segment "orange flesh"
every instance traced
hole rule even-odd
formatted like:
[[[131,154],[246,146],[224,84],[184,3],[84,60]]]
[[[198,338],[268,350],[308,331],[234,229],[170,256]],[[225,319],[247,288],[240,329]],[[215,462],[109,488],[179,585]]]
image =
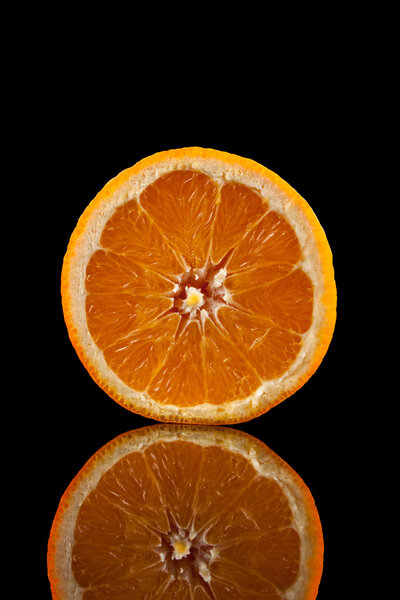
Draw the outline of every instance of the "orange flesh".
[[[190,407],[206,402],[218,405],[251,395],[263,381],[280,376],[290,367],[301,349],[303,335],[311,325],[313,306],[313,285],[298,263],[302,257],[297,235],[287,221],[271,209],[258,193],[242,184],[231,182],[221,185],[203,173],[185,170],[166,174],[147,187],[141,195],[118,208],[103,230],[100,242],[102,247],[92,255],[86,270],[86,312],[89,331],[111,369],[132,389],[146,392],[157,402]],[[188,286],[202,292],[208,318],[202,318],[200,309],[190,316],[182,310]],[[224,287],[218,293],[210,287],[213,278],[223,267],[225,271]],[[219,309],[209,313],[217,299]]]
[[[198,600],[222,599],[251,600],[260,598],[279,600],[299,575],[300,553],[300,539],[293,525],[292,511],[280,486],[274,479],[260,476],[247,459],[231,451],[214,446],[205,447],[186,441],[153,443],[142,452],[133,452],[123,457],[103,474],[96,487],[83,501],[76,521],[72,554],[72,571],[77,582],[83,589],[83,600],[121,600],[128,597],[169,599],[194,598]],[[174,541],[177,535],[180,541],[175,546],[180,551],[190,539],[187,554],[174,557]]]

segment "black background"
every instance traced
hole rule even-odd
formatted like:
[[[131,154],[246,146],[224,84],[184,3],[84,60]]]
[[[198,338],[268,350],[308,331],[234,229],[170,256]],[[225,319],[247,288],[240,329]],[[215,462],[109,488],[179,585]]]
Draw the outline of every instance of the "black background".
[[[355,546],[356,515],[354,497],[357,480],[353,467],[358,458],[356,416],[359,400],[354,388],[355,350],[354,274],[350,268],[356,252],[351,242],[352,217],[350,200],[359,169],[353,153],[360,126],[350,94],[344,107],[340,104],[341,92],[331,88],[329,80],[320,80],[317,93],[304,80],[288,93],[278,88],[268,95],[254,89],[241,91],[227,79],[221,93],[214,89],[185,88],[184,82],[172,98],[166,88],[143,95],[143,90],[114,88],[115,94],[103,95],[107,85],[100,75],[82,94],[81,81],[68,74],[66,79],[55,75],[41,96],[41,103],[29,115],[29,159],[34,173],[29,200],[36,223],[32,260],[27,263],[33,279],[29,292],[32,315],[31,330],[32,371],[27,376],[31,396],[37,388],[35,404],[24,415],[33,440],[26,445],[27,477],[32,477],[33,503],[26,521],[33,522],[32,553],[41,598],[51,598],[46,572],[46,548],[50,527],[61,496],[73,477],[95,451],[122,432],[150,424],[150,420],[129,412],[110,399],[92,380],[80,362],[70,342],[63,319],[59,289],[62,261],[70,236],[82,211],[109,179],[141,159],[157,151],[194,145],[228,151],[257,161],[279,174],[309,202],[325,231],[333,253],[338,293],[338,318],[331,345],[319,369],[299,391],[261,417],[235,427],[258,437],[299,473],[312,492],[320,515],[325,539],[325,563],[318,599],[339,598],[348,582],[348,569]]]

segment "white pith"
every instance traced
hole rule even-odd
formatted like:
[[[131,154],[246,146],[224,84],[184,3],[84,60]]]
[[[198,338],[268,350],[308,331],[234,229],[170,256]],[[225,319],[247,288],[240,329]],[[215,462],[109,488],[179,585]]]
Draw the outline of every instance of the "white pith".
[[[174,538],[171,542],[173,549],[173,554],[172,556],[174,560],[179,560],[186,556],[190,553],[191,543],[190,539],[183,534]]]
[[[77,583],[73,575],[71,564],[71,553],[74,543],[74,528],[80,506],[92,490],[96,487],[101,476],[120,459],[129,453],[143,451],[152,443],[186,440],[205,447],[216,446],[244,456],[249,461],[260,476],[274,479],[284,491],[290,505],[293,517],[291,527],[297,531],[301,540],[301,546],[299,576],[295,583],[281,595],[283,600],[303,600],[306,589],[305,583],[309,580],[309,569],[310,559],[315,551],[315,540],[309,537],[310,525],[306,504],[309,491],[299,485],[295,475],[281,459],[247,436],[233,430],[200,427],[197,432],[192,427],[163,425],[146,428],[121,435],[123,444],[116,437],[116,443],[104,453],[100,450],[91,461],[91,468],[85,472],[83,477],[77,477],[77,484],[69,498],[59,524],[55,560],[55,575],[58,579],[65,600],[82,600],[83,589]],[[185,550],[175,548],[175,561],[179,568],[179,562],[190,550],[192,541],[197,532],[192,530],[185,538],[183,533],[170,541],[173,546],[175,541],[184,542]],[[199,559],[197,566],[199,575],[208,583],[212,578],[209,566],[218,558],[218,548],[213,546],[208,564]],[[167,570],[165,556],[160,549],[160,569]],[[205,532],[203,540],[207,542]]]
[[[196,279],[201,277],[194,274],[195,281],[193,286],[188,286],[183,283],[190,270],[178,277],[178,283],[174,285],[173,290],[169,295],[173,297],[184,289],[186,296],[181,302],[179,309],[180,313],[188,316],[189,321],[195,319],[199,319],[200,323],[204,324],[205,319],[211,316],[217,319],[218,309],[230,302],[231,297],[229,291],[224,286],[224,282],[227,274],[226,269],[222,268],[208,280],[209,294],[211,294],[206,296],[197,286]],[[197,271],[203,271],[202,275],[204,279],[207,267],[205,266]]]
[[[170,404],[162,404],[154,400],[145,392],[137,392],[124,383],[108,366],[101,351],[90,336],[87,325],[85,306],[86,294],[85,283],[86,267],[91,255],[101,247],[100,239],[103,228],[116,209],[126,202],[138,197],[143,190],[163,174],[178,169],[192,169],[204,172],[220,184],[230,181],[238,181],[256,190],[268,203],[270,209],[284,216],[295,230],[302,250],[302,260],[298,264],[310,278],[314,287],[314,297],[312,326],[302,337],[302,348],[294,361],[282,377],[262,382],[258,388],[247,398],[232,401],[224,405],[215,405],[207,402],[195,406],[185,407],[185,418],[195,421],[232,421],[244,414],[260,413],[278,397],[292,389],[298,380],[309,370],[326,316],[322,298],[326,290],[319,253],[311,226],[301,210],[278,186],[265,177],[215,159],[205,158],[172,158],[167,161],[148,167],[117,188],[101,206],[90,215],[76,251],[70,262],[70,285],[69,294],[72,319],[77,330],[77,336],[88,360],[109,384],[114,394],[124,399],[124,404],[133,406],[161,420],[166,418],[180,420],[181,407]],[[197,317],[200,323],[210,316],[202,307],[200,298],[196,307],[186,307],[191,318]],[[224,302],[229,303],[231,299],[229,291],[224,289]],[[219,275],[223,282],[224,273]],[[219,307],[217,303],[215,313]]]
[[[202,292],[196,288],[192,287],[186,287],[186,298],[184,301],[184,306],[183,313],[194,313],[202,307],[204,303],[204,297]]]

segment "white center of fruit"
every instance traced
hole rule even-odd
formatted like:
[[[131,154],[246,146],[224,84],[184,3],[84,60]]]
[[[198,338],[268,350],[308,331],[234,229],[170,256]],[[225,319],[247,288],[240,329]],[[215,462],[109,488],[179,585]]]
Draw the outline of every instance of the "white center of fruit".
[[[204,305],[204,296],[202,292],[198,288],[192,287],[186,287],[186,297],[183,302],[183,313],[193,313]]]
[[[191,268],[180,275],[172,291],[168,295],[173,298],[173,305],[170,310],[173,312],[178,312],[184,320],[189,321],[196,320],[204,324],[207,318],[216,319],[219,308],[232,303],[232,297],[229,291],[225,287],[225,281],[228,275],[225,267],[210,263],[201,268]],[[179,331],[182,332],[185,326],[181,326]]]
[[[207,543],[202,534],[198,534],[192,529],[183,529],[171,523],[169,532],[161,535],[161,542],[159,546],[160,559],[163,564],[162,569],[168,573],[172,580],[184,580],[188,582],[193,589],[198,587],[203,588],[203,592],[202,597],[208,597],[209,586],[208,585],[211,579],[210,566],[217,557],[218,553],[217,549],[211,545]]]
[[[172,542],[173,549],[174,548],[172,556],[173,559],[178,560],[188,555],[190,552],[191,543],[187,540],[183,538],[179,537]]]

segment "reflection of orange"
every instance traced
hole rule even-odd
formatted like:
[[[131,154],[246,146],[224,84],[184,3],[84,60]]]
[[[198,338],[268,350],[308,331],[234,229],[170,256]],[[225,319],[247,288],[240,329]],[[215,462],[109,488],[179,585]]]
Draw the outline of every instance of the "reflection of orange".
[[[62,278],[63,307],[70,338],[84,364],[95,380],[110,396],[130,410],[161,420],[224,423],[244,421],[264,412],[297,390],[317,368],[329,345],[335,322],[336,294],[330,250],[323,231],[310,207],[292,188],[273,173],[255,162],[222,152],[197,147],[159,153],[138,163],[109,182],[84,212],[72,236],[64,262]]]
[[[49,541],[48,566],[54,600],[104,600],[147,599],[168,600],[246,600],[295,598],[299,600],[315,599],[322,570],[323,541],[318,514],[309,490],[295,472],[263,444],[251,436],[235,430],[203,426],[157,425],[124,434],[113,440],[92,457],[69,486],[62,499],[54,521]]]

